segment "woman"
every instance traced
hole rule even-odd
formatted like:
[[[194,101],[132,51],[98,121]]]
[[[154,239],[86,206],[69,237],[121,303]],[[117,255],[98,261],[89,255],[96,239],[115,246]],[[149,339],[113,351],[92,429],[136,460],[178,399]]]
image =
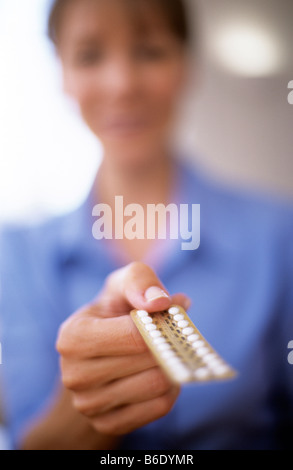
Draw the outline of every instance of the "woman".
[[[84,120],[103,145],[104,157],[88,199],[77,211],[31,230],[7,231],[1,240],[4,254],[2,300],[3,346],[6,350],[6,361],[3,365],[6,411],[15,447],[27,449],[201,449],[284,448],[292,432],[293,373],[286,356],[287,342],[292,339],[292,224],[291,211],[281,205],[223,188],[187,168],[175,159],[170,140],[175,114],[187,77],[189,32],[182,0],[55,0],[50,17],[49,30],[62,64],[64,89],[78,104]],[[152,312],[176,303],[189,307],[191,301],[190,316],[211,343],[240,372],[236,380],[215,384],[186,386],[180,389],[169,382],[144,344],[129,315],[131,308],[145,309]],[[96,240],[92,233],[92,210],[97,203],[107,204],[112,210],[104,221],[122,232],[114,213],[116,196],[123,196],[124,206],[135,203],[146,209],[148,204],[201,204],[201,244],[198,250],[182,250],[180,240],[129,239],[125,236]]]

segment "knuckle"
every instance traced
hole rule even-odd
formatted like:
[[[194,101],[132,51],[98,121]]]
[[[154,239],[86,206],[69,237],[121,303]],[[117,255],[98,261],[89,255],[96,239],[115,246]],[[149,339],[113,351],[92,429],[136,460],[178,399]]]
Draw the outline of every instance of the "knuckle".
[[[89,322],[93,321],[89,314],[91,307],[84,307],[83,309],[77,312],[66,319],[60,326],[57,334],[56,345],[56,349],[61,356],[67,357],[71,357],[78,356],[83,353],[83,349],[87,346],[87,342],[84,340],[90,327]]]
[[[86,414],[88,411],[88,404],[81,398],[79,394],[74,393],[73,395],[72,402],[74,408],[79,412],[83,414]]]
[[[146,264],[140,261],[134,261],[128,264],[128,269],[129,273],[136,273],[146,269],[150,269]]]
[[[142,262],[138,261],[132,261],[127,267],[127,274],[126,276],[128,281],[132,281],[134,279],[147,273],[153,273],[152,269],[149,266]]]
[[[124,284],[134,279],[143,274],[147,271],[151,271],[151,268],[142,262],[138,261],[133,261],[127,265],[109,274],[106,278],[104,284],[104,291],[110,290],[118,284]]]
[[[75,409],[80,413],[89,418],[93,416],[98,412],[98,408],[93,406],[89,400],[83,398],[82,396],[78,394],[74,394],[72,402]]]
[[[89,388],[82,390],[75,390],[72,395],[72,403],[75,409],[82,414],[89,418],[99,417],[108,412],[112,409],[113,405],[113,400],[111,396],[111,392],[109,389],[101,387],[102,388]]]
[[[101,295],[105,291],[110,287],[111,287],[114,281],[117,274],[116,274],[117,272],[113,271],[115,272],[112,272],[106,276],[104,282],[104,286],[101,292]]]
[[[116,436],[121,434],[121,430],[119,424],[119,423],[108,418],[102,417],[95,417],[93,421],[93,425],[96,431],[97,431],[102,434],[110,435],[114,435]]]
[[[65,387],[66,388],[70,390],[75,390],[77,386],[76,378],[75,376],[68,372],[64,372],[62,375],[62,382]]]
[[[161,416],[164,416],[170,412],[174,404],[174,397],[167,393],[166,394],[161,397],[160,396],[159,402],[160,412]]]
[[[87,387],[89,382],[86,376],[83,374],[81,368],[76,365],[68,364],[67,365],[65,361],[62,361],[61,367],[62,371],[62,380],[63,384],[67,389],[72,390],[81,390]]]
[[[59,353],[64,356],[71,355],[75,348],[78,343],[78,338],[80,335],[80,328],[84,322],[84,318],[79,314],[74,314],[68,318],[60,325],[57,336],[56,344],[56,348]]]
[[[158,395],[165,394],[169,391],[170,387],[170,384],[168,380],[159,367],[155,367],[150,373],[150,376],[149,385],[154,394]]]
[[[56,344],[56,348],[58,352],[62,355],[67,355],[67,354],[71,348],[70,343],[70,336],[68,332],[69,328],[70,330],[69,323],[70,319],[68,319],[60,325],[57,336]]]
[[[108,289],[112,290],[113,288],[117,288],[117,285],[123,283],[124,279],[128,277],[130,272],[131,273],[135,273],[136,272],[135,267],[135,265],[139,263],[133,262],[129,264],[108,274],[105,279],[103,292],[107,291]]]

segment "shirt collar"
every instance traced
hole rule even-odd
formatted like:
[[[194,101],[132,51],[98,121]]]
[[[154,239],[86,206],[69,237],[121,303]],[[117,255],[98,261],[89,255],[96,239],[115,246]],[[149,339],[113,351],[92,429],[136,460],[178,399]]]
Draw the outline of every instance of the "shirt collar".
[[[176,181],[173,192],[173,202],[180,204],[200,204],[201,208],[201,241],[198,250],[188,250],[184,251],[180,248],[181,240],[176,240],[174,244],[170,244],[170,254],[167,265],[169,269],[191,257],[203,256],[206,251],[213,252],[222,244],[222,249],[226,244],[226,240],[221,238],[222,226],[221,215],[219,195],[215,189],[216,188],[198,167],[197,168],[185,161],[180,161],[176,160],[175,165],[176,177]],[[77,259],[81,257],[83,259],[87,258],[93,262],[96,260],[100,265],[102,259],[108,265],[110,269],[117,269],[120,265],[119,259],[115,259],[115,253],[109,257],[110,253],[106,253],[104,249],[105,245],[96,241],[92,234],[92,228],[94,220],[92,214],[92,210],[96,202],[94,195],[94,185],[82,204],[74,211],[62,218],[61,227],[60,244],[62,260],[66,263]]]

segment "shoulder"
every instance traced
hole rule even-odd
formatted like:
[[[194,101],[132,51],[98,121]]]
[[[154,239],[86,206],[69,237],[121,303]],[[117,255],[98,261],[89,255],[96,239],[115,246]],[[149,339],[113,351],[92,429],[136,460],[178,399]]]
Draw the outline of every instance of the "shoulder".
[[[41,222],[28,224],[26,223],[7,223],[3,225],[0,230],[0,244],[2,263],[13,254],[15,258],[22,257],[20,258],[28,257],[33,252],[35,253],[41,251],[44,246],[53,246],[58,240],[58,235],[62,230],[62,226],[66,218],[56,218],[54,217]]]
[[[289,231],[293,231],[293,198],[283,196],[265,190],[253,188],[243,185],[238,185],[226,182],[216,178],[201,168],[197,168],[190,164],[183,164],[183,180],[189,194],[189,199],[201,204],[203,211],[210,214],[214,214],[215,218],[221,218],[221,226],[225,222],[230,226],[236,223],[239,228],[241,227],[253,230],[267,230],[275,232]]]
[[[20,279],[23,285],[27,282],[31,282],[34,278],[39,277],[54,266],[58,264],[69,247],[73,238],[76,234],[76,228],[80,225],[78,221],[83,208],[79,208],[71,212],[60,216],[52,216],[37,222],[31,223],[10,223],[2,224],[0,231],[0,271],[1,283],[5,282],[5,278],[9,276],[10,284],[13,280]]]
[[[52,217],[34,224],[5,224],[0,230],[0,302],[2,327],[8,336],[11,325],[22,320],[19,324],[21,328],[30,328],[32,334],[38,335],[41,327],[43,332],[44,324],[49,338],[51,333],[53,338],[57,327],[68,313],[67,306],[62,297],[63,284],[61,282],[66,271],[66,250],[70,242],[68,234],[75,231],[77,216],[76,210],[66,215]]]
[[[224,265],[233,264],[238,273],[251,273],[246,276],[256,276],[260,279],[271,278],[270,285],[276,284],[276,288],[282,289],[293,280],[293,205],[291,199],[271,194],[267,192],[244,187],[240,187],[220,181],[200,169],[188,164],[183,170],[185,202],[200,204],[200,253],[207,255],[208,259],[216,259]]]

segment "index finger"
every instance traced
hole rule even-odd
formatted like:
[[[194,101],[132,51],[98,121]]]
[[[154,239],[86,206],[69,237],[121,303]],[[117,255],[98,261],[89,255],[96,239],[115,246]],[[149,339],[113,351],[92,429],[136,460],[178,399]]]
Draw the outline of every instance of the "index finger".
[[[118,317],[99,318],[96,312],[91,316],[88,310],[86,315],[76,314],[71,317],[62,324],[59,330],[56,347],[60,354],[68,357],[89,358],[93,358],[111,356],[139,354],[146,351],[148,349],[143,339],[129,315],[118,316]],[[89,309],[96,309],[99,307],[92,305]]]

